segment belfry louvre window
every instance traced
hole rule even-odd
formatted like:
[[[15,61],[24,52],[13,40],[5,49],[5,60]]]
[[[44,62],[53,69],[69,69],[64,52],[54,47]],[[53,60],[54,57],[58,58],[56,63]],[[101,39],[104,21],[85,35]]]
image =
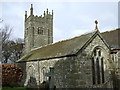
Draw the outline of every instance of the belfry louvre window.
[[[42,27],[38,27],[38,34],[43,35],[43,28]]]
[[[102,54],[102,49],[97,48],[97,49],[94,50],[93,53],[91,60],[93,61],[91,61],[92,63],[92,75],[93,85],[96,84],[101,84],[105,82],[104,77],[104,58]]]
[[[32,27],[33,34],[34,36],[34,27]]]

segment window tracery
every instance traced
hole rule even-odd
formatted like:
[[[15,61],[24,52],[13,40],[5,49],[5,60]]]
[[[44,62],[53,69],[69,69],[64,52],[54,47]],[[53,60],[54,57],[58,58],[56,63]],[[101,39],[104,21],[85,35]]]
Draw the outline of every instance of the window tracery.
[[[98,48],[97,48],[93,51],[92,60],[92,76],[93,84],[99,84],[104,83],[105,79],[104,81],[104,58],[102,49]]]

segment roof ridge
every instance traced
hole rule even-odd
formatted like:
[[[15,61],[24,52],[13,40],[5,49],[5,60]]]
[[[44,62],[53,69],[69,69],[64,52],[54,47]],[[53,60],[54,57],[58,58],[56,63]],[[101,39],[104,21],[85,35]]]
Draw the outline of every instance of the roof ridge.
[[[116,28],[116,29],[109,30],[101,32],[101,33],[112,32],[120,29],[120,28]]]

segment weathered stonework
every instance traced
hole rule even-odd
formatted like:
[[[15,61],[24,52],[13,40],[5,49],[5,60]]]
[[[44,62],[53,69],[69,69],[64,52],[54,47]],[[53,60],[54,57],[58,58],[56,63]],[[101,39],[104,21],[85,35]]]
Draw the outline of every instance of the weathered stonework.
[[[118,67],[118,75],[120,80],[120,52],[118,52],[117,55],[118,65],[117,63]]]
[[[44,10],[44,15],[38,16],[36,15],[35,17],[33,14],[33,7],[31,4],[31,8],[30,10],[31,12],[29,17],[27,17],[27,13],[26,11],[25,18],[25,32],[24,34],[25,38],[24,36],[25,44],[25,53],[29,52],[30,51],[35,48],[37,48],[41,46],[47,45],[48,44],[53,43],[53,11],[51,15],[49,11],[48,13],[48,8],[46,12]]]
[[[50,67],[53,67],[54,69],[54,76],[53,74],[54,79],[54,83],[53,83],[56,87],[57,88],[84,88],[88,87],[95,88],[100,88],[113,87],[111,83],[113,82],[111,81],[110,80],[110,72],[109,67],[111,66],[109,56],[110,56],[110,52],[109,49],[101,39],[98,35],[80,52],[79,52],[77,56],[66,57],[54,59],[52,59],[40,61],[26,62],[26,68],[27,74],[26,81],[24,85],[27,85],[30,78],[30,76],[31,76],[36,79],[37,86],[38,85],[40,85],[43,81],[47,81],[49,77],[46,76],[45,73],[49,73],[50,71]],[[104,60],[105,72],[105,83],[97,85],[93,85],[92,77],[92,73],[91,58],[93,51],[96,47],[101,47],[104,52],[104,56],[105,56]],[[34,87],[34,82],[33,85]],[[44,73],[43,71],[44,69]],[[33,68],[30,68],[31,67]]]
[[[95,86],[99,88],[100,86],[103,87],[103,85],[93,85],[92,76],[92,65],[91,67],[92,63],[91,60],[92,54],[95,48],[98,47],[103,49],[104,51],[104,58],[105,56],[104,60],[104,64],[105,68],[104,67],[105,71],[105,81],[108,82],[110,81],[111,84],[110,78],[110,74],[109,71],[110,73],[109,67],[111,66],[110,61],[110,57],[109,59],[110,54],[110,50],[109,49],[101,39],[98,35],[96,38],[95,36],[95,39],[82,51],[80,55],[78,55],[77,59],[78,63],[80,63],[78,67],[79,69],[78,68],[78,73],[82,74],[78,76],[82,76],[85,77],[81,79],[83,79],[83,82],[84,80],[86,84],[85,85],[84,83],[85,87],[90,87],[88,86],[92,87],[96,87]],[[82,85],[79,83],[78,81],[78,85]],[[108,87],[113,87],[111,86],[110,86]],[[79,68],[80,67],[82,68]]]

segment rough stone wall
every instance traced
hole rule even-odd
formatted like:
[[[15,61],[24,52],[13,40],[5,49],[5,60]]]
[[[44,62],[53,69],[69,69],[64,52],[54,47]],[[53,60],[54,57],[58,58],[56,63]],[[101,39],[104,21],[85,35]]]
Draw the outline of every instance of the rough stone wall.
[[[107,87],[112,87],[111,85],[110,76],[110,72],[109,74],[111,61],[109,57],[110,50],[109,52],[109,50],[100,38],[98,35],[81,53],[81,54],[77,56],[77,61],[78,71],[76,71],[80,74],[78,75],[80,79],[79,78],[77,83],[79,88],[80,87],[82,86],[87,87],[101,87],[105,86],[101,84],[97,85],[93,85],[92,76],[92,65],[91,58],[93,51],[96,47],[99,47],[103,49],[104,53],[104,63],[105,69],[104,67],[105,71],[105,74],[104,72],[105,76],[105,83],[109,82]]]
[[[34,62],[27,62],[26,65],[26,71],[25,69],[26,73],[26,78],[24,84],[24,86],[33,87],[35,87],[40,84],[39,83],[38,79],[39,81],[38,77],[39,79],[38,66],[38,62],[36,61]]]
[[[118,50],[112,50],[111,57],[111,58],[113,62],[113,68],[112,69],[114,73],[113,74],[114,79],[113,83],[115,90],[118,89],[116,90],[120,90],[120,51]]]
[[[75,61],[75,57],[66,57],[64,58],[54,59],[41,61],[27,62],[26,67],[27,75],[26,80],[24,85],[27,86],[35,86],[35,84],[33,83],[31,83],[33,85],[28,85],[29,83],[28,83],[30,79],[31,75],[31,73],[35,74],[31,76],[36,79],[36,80],[37,85],[41,85],[39,84],[43,82],[43,81],[47,81],[48,79],[49,78],[45,75],[44,74],[44,73],[48,73],[50,72],[50,68],[53,67],[54,67],[54,72],[55,72],[53,76],[54,78],[54,85],[58,88],[74,88],[76,84],[75,81],[76,83],[76,71],[75,66],[76,68]],[[43,74],[43,70],[44,68],[44,72]],[[33,68],[30,68],[31,67]]]
[[[111,54],[111,58],[113,62],[114,68],[113,69],[117,70],[115,72],[117,76],[119,72],[119,67],[120,67],[119,63],[120,63],[119,59],[120,55],[119,56],[120,53],[118,51],[117,53],[113,53]]]
[[[114,67],[115,73],[115,82],[114,85],[115,83],[114,87],[118,89],[116,90],[120,90],[120,53],[119,49],[115,55],[114,53],[114,57],[113,60],[115,68]]]
[[[117,54],[118,63],[117,72],[118,70],[117,74],[118,78],[117,76],[118,80],[118,85],[119,87],[120,85],[120,50]],[[119,90],[120,90],[120,86],[119,88]]]
[[[111,62],[109,58],[109,50],[99,37],[98,35],[83,51],[78,54],[78,56],[74,56],[61,58],[46,60],[41,61],[27,62],[26,65],[27,76],[26,80],[25,85],[27,85],[31,75],[34,79],[35,78],[37,85],[41,85],[39,84],[43,82],[48,80],[48,77],[46,77],[45,73],[49,73],[50,71],[50,67],[53,67],[54,69],[54,83],[53,83],[56,87],[57,88],[84,88],[89,87],[93,88],[100,87],[106,88],[104,87],[112,87],[112,85],[110,79],[110,75],[109,70],[111,65],[110,64]],[[91,54],[96,47],[101,47],[104,51],[105,61],[104,59],[105,73],[105,84],[93,85],[92,81],[92,77]],[[31,68],[28,67],[33,67],[33,69]],[[34,87],[34,82],[33,85]],[[44,74],[43,72],[44,70]],[[31,74],[32,73],[34,74]]]
[[[42,21],[37,22],[36,20],[35,22],[35,18],[33,22],[34,28],[34,44],[33,48],[39,47],[45,45],[49,44],[53,42],[52,39],[53,41],[53,37],[52,32],[53,34],[52,30],[53,30],[52,26],[51,22],[52,24],[52,16],[48,16],[44,17],[40,20]],[[43,35],[39,35],[38,32],[38,27],[42,27],[43,29]]]
[[[30,20],[32,20],[32,16],[28,16],[30,17],[26,20],[28,21],[25,21],[25,29],[24,33],[25,47],[25,53],[26,53],[31,50],[31,49],[33,46],[33,28],[32,30],[33,25],[32,21]]]
[[[120,80],[120,50],[117,54],[118,64],[118,76]]]
[[[66,57],[64,58],[53,60],[46,61],[48,60],[40,62],[42,67],[40,68],[46,67],[47,71],[48,72],[49,72],[49,68],[52,67],[54,67],[54,76],[53,74],[54,78],[54,84],[56,87],[57,88],[75,88],[76,86],[76,77],[77,79],[76,72],[75,57]],[[41,81],[43,81],[43,77],[41,77]],[[43,72],[41,71],[40,71],[41,73]]]

